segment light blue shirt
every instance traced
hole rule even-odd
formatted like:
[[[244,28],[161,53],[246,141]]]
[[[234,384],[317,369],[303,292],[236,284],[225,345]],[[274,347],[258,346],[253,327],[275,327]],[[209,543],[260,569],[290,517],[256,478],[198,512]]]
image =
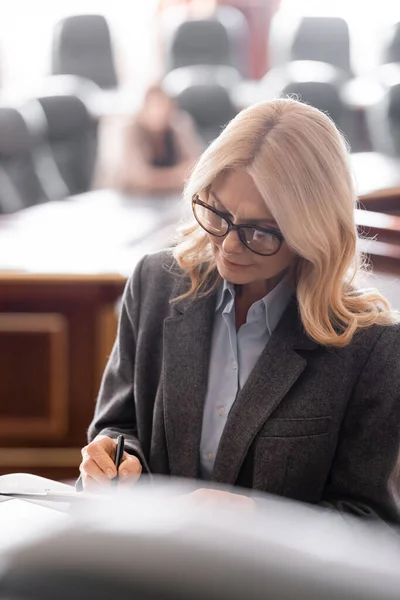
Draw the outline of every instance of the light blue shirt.
[[[248,312],[246,323],[236,332],[235,315],[235,287],[225,279],[219,290],[216,304],[210,356],[207,391],[204,408],[200,452],[200,475],[202,479],[210,479],[213,469],[217,450],[228,415],[238,393],[242,388],[278,323],[294,291],[289,279],[286,275],[271,292],[251,306]]]

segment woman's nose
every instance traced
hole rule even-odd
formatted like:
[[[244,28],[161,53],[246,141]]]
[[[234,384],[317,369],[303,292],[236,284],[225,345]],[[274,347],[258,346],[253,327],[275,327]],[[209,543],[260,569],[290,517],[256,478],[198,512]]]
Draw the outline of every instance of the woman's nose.
[[[223,240],[222,245],[223,250],[226,255],[239,253],[244,250],[243,246],[238,236],[237,231],[231,230],[226,236]]]

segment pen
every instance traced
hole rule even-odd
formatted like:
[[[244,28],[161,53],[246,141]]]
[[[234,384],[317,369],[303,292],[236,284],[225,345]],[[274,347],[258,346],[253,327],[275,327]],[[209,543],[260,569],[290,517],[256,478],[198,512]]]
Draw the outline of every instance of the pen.
[[[116,476],[112,481],[112,485],[115,486],[118,484],[118,478],[119,480],[118,471],[119,467],[121,463],[124,451],[124,437],[123,435],[119,435],[117,440],[117,444],[116,448],[115,457],[114,463],[117,471],[117,475]]]

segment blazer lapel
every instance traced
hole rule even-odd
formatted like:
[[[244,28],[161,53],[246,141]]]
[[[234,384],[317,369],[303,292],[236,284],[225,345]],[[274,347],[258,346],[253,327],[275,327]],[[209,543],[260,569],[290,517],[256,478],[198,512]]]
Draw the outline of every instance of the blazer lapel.
[[[175,315],[164,322],[164,390],[164,412],[166,436],[169,459],[170,473],[175,476],[196,478],[198,474],[199,453],[204,405],[206,393],[211,339],[216,296],[213,294],[201,300],[178,302],[174,307]],[[184,290],[177,288],[172,297],[177,296]]]
[[[296,301],[293,299],[281,319],[269,342],[264,349],[252,372],[238,396],[229,414],[226,425],[221,438],[216,458],[212,479],[219,482],[233,484],[237,478],[241,466],[251,443],[260,428],[283,399],[303,371],[306,365],[306,360],[297,353],[295,349],[313,349],[318,345],[308,338],[303,331],[298,314]]]

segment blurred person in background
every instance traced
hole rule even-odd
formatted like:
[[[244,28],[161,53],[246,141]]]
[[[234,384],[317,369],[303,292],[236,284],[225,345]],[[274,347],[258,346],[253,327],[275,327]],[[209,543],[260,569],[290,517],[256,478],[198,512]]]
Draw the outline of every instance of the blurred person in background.
[[[125,434],[127,451],[119,471],[121,481],[134,482],[143,472],[191,478],[230,485],[233,493],[201,488],[195,492],[200,502],[218,503],[221,498],[250,507],[253,501],[236,488],[249,488],[366,517],[400,522],[400,326],[386,299],[376,290],[364,289],[356,282],[363,265],[358,254],[355,218],[356,197],[345,141],[330,118],[315,108],[291,99],[281,99],[257,104],[241,112],[203,153],[185,187],[185,200],[192,205],[193,216],[173,249],[143,257],[126,286],[117,338],[104,375],[80,469],[85,490],[107,484],[116,474],[113,459],[117,435]]]
[[[182,190],[188,171],[202,151],[201,143],[191,118],[188,114],[178,109],[172,99],[157,85],[153,85],[147,91],[141,109],[120,128],[118,162],[113,169],[108,170],[106,166],[98,168],[98,179],[102,186],[115,188],[128,193],[170,191]]]

